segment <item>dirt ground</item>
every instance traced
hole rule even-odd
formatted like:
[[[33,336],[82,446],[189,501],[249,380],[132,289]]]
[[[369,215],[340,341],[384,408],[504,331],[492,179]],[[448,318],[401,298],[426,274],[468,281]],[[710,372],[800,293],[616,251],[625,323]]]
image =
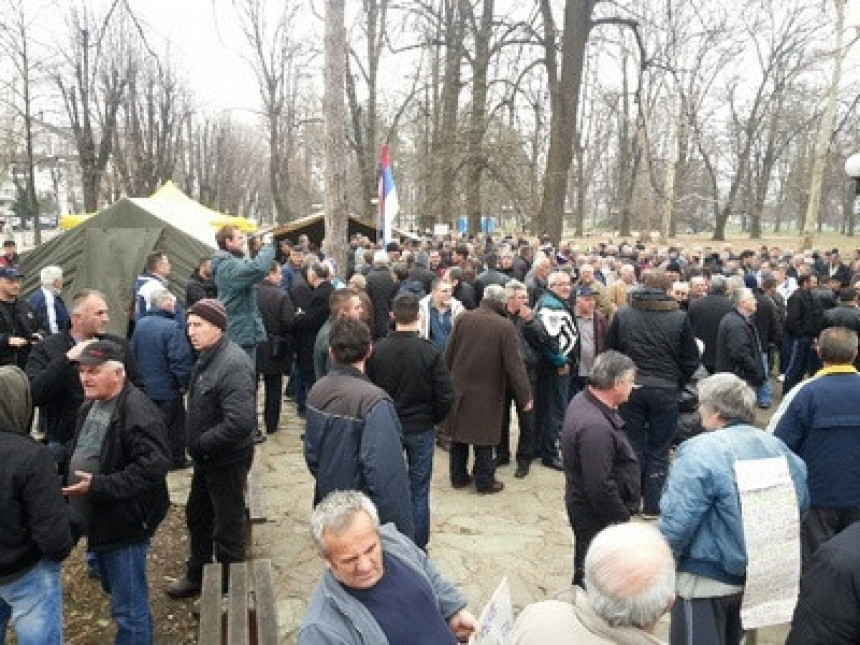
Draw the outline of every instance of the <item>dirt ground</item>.
[[[172,505],[167,516],[155,534],[150,547],[148,558],[148,576],[150,592],[150,604],[155,632],[154,644],[177,645],[196,643],[197,622],[191,614],[192,600],[171,600],[163,592],[163,587],[182,573],[187,553],[187,532],[185,526],[184,507]],[[88,577],[84,561],[84,546],[81,542],[65,563],[63,569],[64,601],[64,636],[66,645],[102,645],[113,641],[115,633],[114,624],[110,616],[109,596],[102,591],[99,581]]]

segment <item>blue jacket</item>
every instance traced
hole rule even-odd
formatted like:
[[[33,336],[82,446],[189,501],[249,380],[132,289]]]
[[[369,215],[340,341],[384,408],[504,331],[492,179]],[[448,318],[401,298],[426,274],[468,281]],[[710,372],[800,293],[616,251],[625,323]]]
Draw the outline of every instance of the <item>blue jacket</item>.
[[[413,539],[414,531],[410,486],[403,454],[401,425],[392,399],[356,368],[333,361],[328,374],[314,384],[307,398],[307,421],[304,444],[304,456],[309,469],[316,481],[314,500],[315,505],[333,490],[360,490],[369,496],[377,506],[381,523],[393,522],[401,533]]]
[[[671,546],[679,571],[691,573],[729,584],[742,585],[745,579],[747,562],[739,496],[735,480],[733,461],[786,456],[795,487],[800,515],[804,516],[809,506],[805,464],[779,440],[750,425],[730,425],[719,430],[706,432],[682,443],[676,455],[660,502],[661,512],[658,528]]]
[[[261,247],[256,258],[250,259],[232,254],[225,250],[219,250],[214,253],[212,259],[212,274],[218,290],[218,297],[224,304],[227,312],[228,322],[227,336],[232,341],[244,348],[251,347],[266,339],[266,333],[257,305],[256,286],[269,272],[275,259],[275,246],[268,244]]]
[[[364,645],[386,645],[388,641],[373,616],[360,601],[353,596],[335,579],[330,570],[326,570],[311,599],[298,636],[298,644],[303,645],[326,645],[333,643]],[[443,578],[424,552],[397,531],[393,525],[385,524],[379,530],[383,551],[409,567],[422,578],[432,591],[440,614],[446,621],[466,606],[466,601],[454,586]]]
[[[189,343],[182,325],[173,319],[173,314],[163,310],[152,310],[137,323],[130,342],[132,351],[143,379],[144,391],[151,400],[157,402],[168,402],[177,400],[181,395],[180,390],[187,389],[194,361]]]
[[[809,474],[808,479],[812,507],[836,509],[860,507],[860,470],[857,465],[860,460],[860,403],[857,398],[860,391],[860,376],[852,366],[823,368],[813,379],[792,391],[793,396],[781,413],[773,433],[806,463]]]
[[[46,335],[54,333],[49,326],[49,319],[45,293],[43,288],[38,288],[31,296],[29,302],[41,327],[41,331]],[[58,333],[64,331],[68,328],[70,318],[67,308],[61,296],[55,293],[54,298],[54,310]]]

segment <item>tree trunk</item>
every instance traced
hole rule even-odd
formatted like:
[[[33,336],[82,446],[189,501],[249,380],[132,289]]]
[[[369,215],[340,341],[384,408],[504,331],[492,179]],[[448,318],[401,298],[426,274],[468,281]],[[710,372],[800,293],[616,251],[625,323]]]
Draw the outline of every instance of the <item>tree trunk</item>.
[[[347,229],[346,172],[345,148],[343,132],[345,120],[344,95],[344,77],[346,40],[344,0],[325,0],[325,40],[324,111],[326,138],[325,149],[326,154],[325,165],[326,170],[325,191],[326,210],[324,215],[325,235],[323,250],[326,256],[334,259],[338,272],[343,276],[346,270]]]
[[[463,45],[463,19],[465,3],[469,0],[445,0],[446,14],[446,26],[445,35],[446,47],[445,66],[441,99],[442,107],[441,128],[439,134],[440,143],[438,147],[440,158],[439,173],[435,188],[439,196],[436,221],[440,223],[453,223],[455,230],[459,212],[454,210],[454,203],[457,155],[456,151],[458,104],[460,85],[460,67]]]

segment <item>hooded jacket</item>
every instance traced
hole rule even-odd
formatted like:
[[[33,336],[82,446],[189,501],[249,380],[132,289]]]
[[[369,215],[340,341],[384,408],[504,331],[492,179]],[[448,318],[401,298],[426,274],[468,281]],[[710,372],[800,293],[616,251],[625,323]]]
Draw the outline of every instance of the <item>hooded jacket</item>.
[[[32,411],[29,383],[23,372],[15,366],[0,367],[0,446],[0,563],[0,584],[7,584],[23,575],[44,558],[59,562],[67,557],[73,546],[68,510],[61,493],[61,487],[54,460],[49,450],[29,436]]]

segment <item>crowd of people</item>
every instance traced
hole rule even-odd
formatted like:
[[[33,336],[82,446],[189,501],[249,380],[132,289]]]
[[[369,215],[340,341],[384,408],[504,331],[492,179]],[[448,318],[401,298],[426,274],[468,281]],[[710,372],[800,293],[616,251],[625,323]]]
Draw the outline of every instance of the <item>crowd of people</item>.
[[[792,511],[798,524],[803,575],[790,643],[846,643],[860,640],[860,599],[850,581],[860,574],[848,535],[860,514],[860,409],[858,361],[860,249],[847,265],[836,248],[823,255],[764,246],[756,249],[659,247],[639,242],[552,245],[547,239],[427,238],[377,245],[357,233],[350,238],[347,267],[338,267],[307,240],[249,239],[233,225],[218,230],[214,255],[199,259],[182,301],[169,289],[170,257],[154,250],[129,291],[129,311],[109,313],[104,294],[77,284],[66,305],[61,267],[41,267],[39,289],[24,298],[15,248],[0,259],[0,515],[12,519],[0,526],[0,636],[11,622],[21,643],[62,642],[61,564],[80,538],[86,538],[86,564],[110,596],[118,643],[152,642],[146,562],[149,542],[167,512],[167,471],[194,467],[185,511],[190,548],[185,569],[164,591],[174,599],[199,595],[205,563],[242,561],[246,555],[243,488],[258,445],[278,430],[285,396],[305,420],[303,455],[315,483],[311,535],[327,567],[299,633],[299,643],[438,643],[463,641],[480,628],[462,596],[431,564],[430,486],[435,458],[447,450],[449,486],[491,496],[504,492],[496,470],[514,463],[516,479],[528,477],[534,462],[565,475],[559,491],[574,537],[572,593],[525,608],[512,633],[514,643],[657,642],[652,631],[663,614],[671,614],[671,643],[740,643],[748,558],[736,465],[746,461],[782,459],[790,476]],[[109,315],[129,317],[128,338],[105,333]],[[758,411],[778,403],[767,432],[755,426]],[[512,456],[512,408],[520,429]],[[262,424],[256,411],[262,382]]]

